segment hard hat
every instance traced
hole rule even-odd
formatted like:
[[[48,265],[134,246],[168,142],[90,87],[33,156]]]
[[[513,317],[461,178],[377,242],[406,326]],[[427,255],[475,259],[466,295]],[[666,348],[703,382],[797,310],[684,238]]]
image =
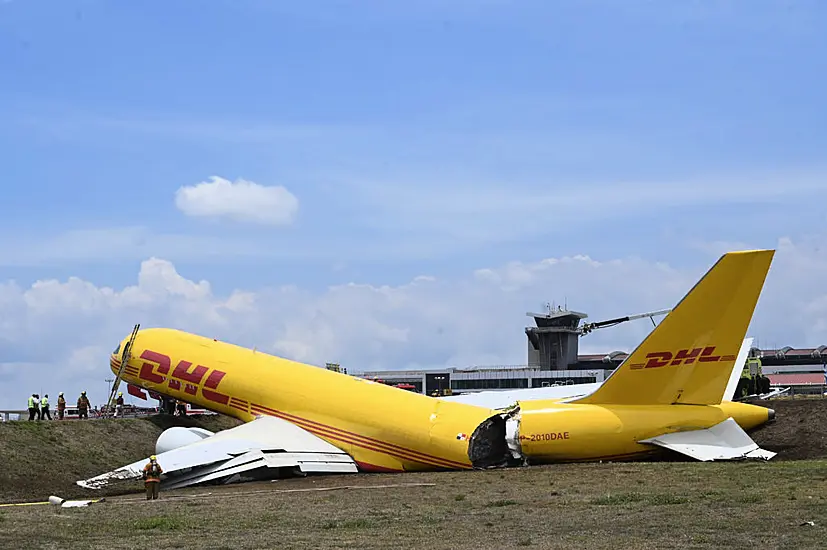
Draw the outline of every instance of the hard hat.
[[[81,394],[84,395],[86,394],[86,391],[82,391]]]
[[[122,392],[119,392],[118,395],[121,396],[123,395]]]
[[[154,455],[150,456],[150,460],[153,461],[157,460],[156,459],[156,457],[157,456]]]
[[[63,394],[63,392],[59,392],[59,396],[62,396]]]

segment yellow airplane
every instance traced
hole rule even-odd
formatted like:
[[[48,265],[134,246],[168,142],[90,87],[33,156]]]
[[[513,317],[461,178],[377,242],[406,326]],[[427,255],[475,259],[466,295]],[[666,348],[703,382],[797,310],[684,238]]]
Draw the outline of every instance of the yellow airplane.
[[[228,482],[271,475],[274,469],[288,469],[300,473],[389,472],[479,468],[572,461],[621,460],[643,457],[665,448],[702,460],[770,458],[775,454],[759,448],[745,432],[775,418],[772,409],[722,400],[773,257],[773,249],[726,253],[596,391],[570,399],[520,400],[507,409],[493,409],[429,397],[177,330],[161,328],[142,329],[133,339],[125,338],[111,356],[110,367],[118,375],[121,358],[127,357],[122,376],[127,383],[243,420],[246,424],[215,434],[199,429],[171,428],[163,433],[156,444],[157,461],[164,465],[166,486],[175,487],[211,481]],[[138,478],[145,459],[79,483],[83,487],[100,488],[116,480]]]

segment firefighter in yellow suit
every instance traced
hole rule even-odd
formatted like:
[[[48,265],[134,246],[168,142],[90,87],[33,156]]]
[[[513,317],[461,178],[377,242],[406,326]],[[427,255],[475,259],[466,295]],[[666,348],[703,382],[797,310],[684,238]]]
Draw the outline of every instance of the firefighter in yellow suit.
[[[143,467],[143,478],[145,482],[146,494],[146,500],[153,500],[158,499],[159,493],[160,477],[163,472],[161,466],[157,463],[156,456],[152,455],[149,462]]]

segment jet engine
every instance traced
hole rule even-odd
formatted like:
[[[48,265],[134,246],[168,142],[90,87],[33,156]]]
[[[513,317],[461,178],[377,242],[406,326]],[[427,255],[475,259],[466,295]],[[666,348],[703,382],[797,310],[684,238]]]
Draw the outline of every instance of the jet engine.
[[[164,431],[158,438],[155,445],[156,453],[159,455],[165,452],[197,442],[214,435],[211,431],[199,428],[172,427]]]

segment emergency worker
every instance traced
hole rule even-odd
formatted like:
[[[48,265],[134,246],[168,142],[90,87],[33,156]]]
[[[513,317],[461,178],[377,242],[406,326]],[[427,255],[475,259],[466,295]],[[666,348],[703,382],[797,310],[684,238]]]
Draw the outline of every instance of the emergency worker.
[[[64,418],[64,414],[66,406],[66,403],[63,392],[59,392],[59,395],[57,403],[57,411],[58,419],[62,420]]]
[[[146,496],[146,500],[153,500],[158,499],[159,493],[160,477],[163,472],[162,468],[157,462],[156,456],[152,455],[149,462],[144,466],[142,475],[145,482]]]
[[[121,416],[122,417],[123,415],[124,401],[122,392],[119,392],[116,402],[115,417]]]
[[[34,405],[37,421],[41,420],[40,398],[39,394],[35,393],[34,395],[33,393],[34,399]]]
[[[37,413],[37,403],[36,398],[34,393],[28,399],[28,403],[29,421],[34,421]]]
[[[761,386],[761,359],[757,356],[750,356],[747,361],[749,368],[750,383],[749,386],[749,395],[756,395],[762,393]]]
[[[77,401],[78,415],[78,419],[88,419],[88,411],[90,407],[90,403],[85,391],[82,391],[80,396]]]
[[[41,418],[47,418],[50,420],[52,420],[49,407],[49,401],[48,394],[44,394],[44,397],[40,401],[40,406]]]

